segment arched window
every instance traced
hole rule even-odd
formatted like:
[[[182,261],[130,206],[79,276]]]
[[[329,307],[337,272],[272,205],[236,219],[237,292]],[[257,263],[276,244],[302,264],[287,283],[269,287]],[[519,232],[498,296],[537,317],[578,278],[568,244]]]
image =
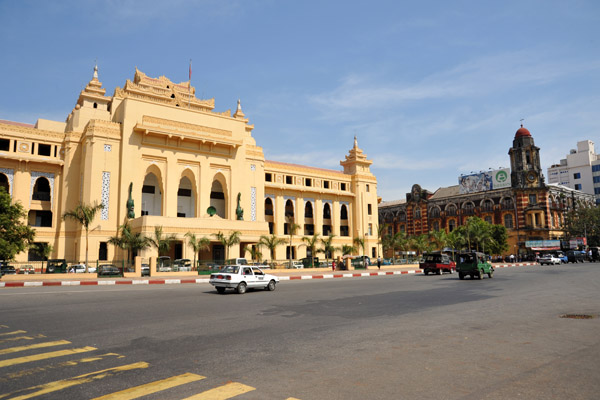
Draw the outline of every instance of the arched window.
[[[289,218],[293,218],[294,216],[294,206],[292,200],[287,199],[285,206],[285,215],[286,219]]]
[[[187,177],[183,176],[180,180],[177,196],[177,217],[184,217],[191,218],[195,217],[195,203],[194,198],[193,187],[191,182]]]
[[[470,215],[474,214],[474,204],[471,202],[466,202],[468,203],[464,203],[462,208],[466,215]]]
[[[454,219],[450,219],[448,222],[448,228],[449,232],[451,232],[455,229],[456,225],[456,221]]]
[[[347,206],[344,204],[341,205],[340,214],[340,219],[343,220],[348,220],[348,215]]]
[[[226,200],[224,191],[221,182],[215,179],[212,184],[210,196],[210,205],[216,209],[216,215],[222,218],[227,218],[226,213]]]
[[[265,200],[265,216],[273,216],[273,204],[272,199],[267,197]]]
[[[1,174],[0,172],[0,187],[3,187],[7,193],[10,193],[10,190],[8,178],[5,174]]]
[[[305,205],[305,207],[304,214],[305,218],[313,218],[313,207],[311,202],[309,201],[307,201]]]
[[[440,216],[440,211],[439,207],[434,207],[430,209],[429,213],[431,218],[439,218]]]
[[[151,172],[146,175],[142,188],[142,196],[141,215],[149,215],[162,216],[162,193],[161,193],[159,180],[154,173]]]
[[[481,202],[482,211],[493,211],[493,205],[494,205],[493,201],[489,199],[486,199]]]
[[[401,222],[405,222],[406,220],[406,213],[404,212],[399,212],[398,217],[398,221]]]
[[[439,221],[434,221],[433,224],[433,230],[435,231],[439,231],[440,229]]]
[[[504,217],[504,226],[507,228],[513,228],[513,218],[512,214],[505,214]]]
[[[51,193],[50,184],[47,178],[43,177],[39,177],[36,181],[33,190],[32,196],[32,200],[50,201],[51,197]]]
[[[447,205],[445,210],[447,216],[456,216],[456,211],[457,209],[455,205],[454,204],[450,204],[448,205]]]
[[[323,207],[323,219],[331,219],[331,208],[329,204],[330,203],[325,203]]]
[[[414,211],[414,218],[417,220],[421,219],[421,210],[420,208],[416,208]]]
[[[513,202],[511,198],[503,198],[501,202],[502,209],[505,210],[509,210],[513,209]]]

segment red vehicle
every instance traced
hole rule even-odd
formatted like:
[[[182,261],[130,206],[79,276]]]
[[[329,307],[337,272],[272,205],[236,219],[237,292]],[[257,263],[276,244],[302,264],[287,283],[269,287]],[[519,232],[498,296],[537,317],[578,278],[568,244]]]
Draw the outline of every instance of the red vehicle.
[[[427,275],[430,273],[434,273],[441,276],[444,272],[453,273],[456,271],[456,263],[450,259],[450,258],[447,254],[435,253],[429,253],[424,255],[424,260],[419,265],[420,269],[423,270],[425,275]]]

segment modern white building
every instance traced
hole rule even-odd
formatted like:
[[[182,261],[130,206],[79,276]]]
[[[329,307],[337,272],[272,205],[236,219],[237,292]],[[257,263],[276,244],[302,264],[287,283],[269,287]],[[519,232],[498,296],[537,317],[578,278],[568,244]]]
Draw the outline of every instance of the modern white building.
[[[600,204],[600,159],[595,152],[594,142],[590,140],[585,140],[577,142],[577,149],[572,149],[565,159],[561,159],[559,164],[555,164],[548,168],[548,183],[553,184],[558,184],[596,196],[596,204]]]

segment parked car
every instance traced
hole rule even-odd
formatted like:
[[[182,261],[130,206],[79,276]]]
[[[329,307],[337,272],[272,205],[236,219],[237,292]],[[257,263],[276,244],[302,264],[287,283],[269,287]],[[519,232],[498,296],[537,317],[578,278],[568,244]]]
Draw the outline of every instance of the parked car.
[[[150,268],[149,264],[142,264],[141,267],[141,276],[150,276]]]
[[[540,266],[541,265],[556,265],[561,263],[561,260],[557,257],[551,254],[543,254],[539,259]]]
[[[273,275],[267,274],[259,268],[254,266],[228,265],[222,268],[219,272],[211,274],[209,281],[216,289],[218,293],[223,294],[227,288],[235,289],[238,294],[244,294],[247,289],[253,289],[258,288],[273,291],[276,285],[279,281],[278,277]]]
[[[581,251],[575,250],[568,250],[566,254],[568,259],[568,262],[574,263],[579,262],[585,262],[585,255]]]
[[[157,268],[158,272],[171,272],[172,270],[171,264],[171,260],[169,256],[159,256],[157,262]]]
[[[16,271],[14,267],[8,264],[8,261],[0,261],[0,276],[7,275],[12,275],[16,274]]]
[[[456,269],[459,275],[459,279],[463,280],[465,276],[470,276],[473,280],[476,276],[479,279],[483,279],[484,274],[487,274],[489,278],[493,278],[494,269],[485,254],[478,252],[470,252],[466,253],[462,253],[458,255],[459,262],[458,263]]]
[[[235,258],[233,259],[229,259],[225,261],[225,265],[248,265],[247,259],[245,258]]]
[[[423,270],[424,274],[428,275],[429,273],[441,275],[445,272],[452,274],[456,269],[456,263],[450,259],[450,258],[447,254],[437,253],[427,253],[424,257],[424,261],[418,265],[422,271]]]
[[[49,259],[47,262],[46,269],[46,273],[67,273],[67,264],[65,259]]]
[[[35,268],[31,265],[24,265],[19,267],[18,274],[34,274],[35,272]]]
[[[291,268],[294,269],[300,269],[304,268],[304,263],[303,265],[302,261],[292,261]]]
[[[74,273],[84,273],[86,272],[86,268],[85,264],[74,264],[69,268],[69,272]],[[92,266],[88,267],[87,272],[92,273],[96,273],[96,268],[97,267]]]
[[[99,267],[98,272],[99,270],[98,275],[103,276],[108,276],[121,275],[121,270],[117,267],[115,265],[109,264],[100,264]]]
[[[176,259],[173,264],[173,270],[176,271],[191,271],[192,269],[192,261],[188,259]]]
[[[568,263],[568,258],[565,253],[561,252],[562,251],[559,251],[552,253],[553,255],[561,260],[561,263],[565,263],[564,264]]]

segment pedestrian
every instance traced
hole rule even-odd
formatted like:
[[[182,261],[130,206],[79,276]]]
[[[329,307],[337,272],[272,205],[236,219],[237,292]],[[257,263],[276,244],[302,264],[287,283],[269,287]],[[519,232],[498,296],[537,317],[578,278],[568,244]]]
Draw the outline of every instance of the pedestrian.
[[[512,253],[510,256],[510,262],[513,263],[515,262],[515,257]]]
[[[377,264],[379,271],[381,267],[381,257],[378,257]]]
[[[332,271],[335,271],[335,260],[332,260]]]

